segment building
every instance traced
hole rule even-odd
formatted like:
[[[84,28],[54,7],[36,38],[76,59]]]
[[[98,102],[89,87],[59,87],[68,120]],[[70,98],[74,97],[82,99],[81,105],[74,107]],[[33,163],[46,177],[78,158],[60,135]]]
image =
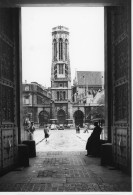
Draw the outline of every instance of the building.
[[[78,123],[82,126],[83,126],[83,123],[88,122],[92,119],[87,117],[89,116],[89,113],[92,109],[92,107],[96,106],[94,99],[97,93],[103,90],[104,88],[104,72],[102,71],[76,71],[75,80],[74,78],[72,90],[73,109],[73,115],[75,123],[75,124],[79,124]]]
[[[35,124],[41,126],[45,124],[43,123],[49,123],[50,119],[50,110],[51,98],[51,94],[50,90],[45,88],[36,82],[27,83],[27,82],[23,84],[23,93],[22,97],[23,105],[23,120],[25,120],[25,118],[29,118],[30,121],[34,121]]]
[[[72,120],[72,111],[71,92],[71,72],[70,68],[69,51],[69,29],[63,26],[58,26],[52,29],[52,58],[51,77],[51,91],[52,105],[51,109],[52,109],[51,123],[63,124],[67,124],[69,122],[68,121]]]
[[[75,80],[74,78],[73,85],[73,102],[80,103],[85,103],[89,104],[92,103],[94,98],[97,93],[97,92],[101,91],[104,87],[104,72],[102,71],[76,71]]]

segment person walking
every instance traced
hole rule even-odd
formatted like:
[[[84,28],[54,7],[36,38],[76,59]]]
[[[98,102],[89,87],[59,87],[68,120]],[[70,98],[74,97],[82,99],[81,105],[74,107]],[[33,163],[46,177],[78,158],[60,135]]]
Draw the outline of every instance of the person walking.
[[[89,125],[85,124],[85,128],[84,133],[86,133],[87,132],[88,134],[88,126]]]
[[[44,137],[46,140],[47,142],[47,138],[49,137],[49,129],[48,125],[45,125],[44,128]]]
[[[98,122],[94,122],[94,126],[95,126],[93,131],[89,138],[88,139],[86,144],[86,148],[87,152],[86,156],[91,155],[98,155],[99,150],[100,146],[100,135],[102,131],[102,129],[98,124]]]
[[[76,128],[76,133],[80,133],[80,125],[77,125]]]

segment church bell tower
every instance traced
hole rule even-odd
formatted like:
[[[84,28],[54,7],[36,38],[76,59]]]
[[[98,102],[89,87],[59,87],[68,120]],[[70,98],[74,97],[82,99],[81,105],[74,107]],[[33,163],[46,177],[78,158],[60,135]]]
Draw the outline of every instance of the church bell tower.
[[[72,109],[71,108],[71,73],[70,69],[69,50],[69,29],[63,26],[58,26],[52,29],[52,58],[51,77],[51,84],[52,104],[52,117],[57,123],[58,124],[63,124],[67,123],[67,120],[71,118]]]

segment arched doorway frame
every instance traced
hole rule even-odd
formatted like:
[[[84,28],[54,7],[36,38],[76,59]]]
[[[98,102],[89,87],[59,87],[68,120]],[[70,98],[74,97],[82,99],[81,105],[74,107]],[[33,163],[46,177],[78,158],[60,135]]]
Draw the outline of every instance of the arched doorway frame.
[[[63,109],[59,109],[57,113],[57,121],[58,119],[57,123],[60,124],[65,124],[66,118],[66,113]]]
[[[76,110],[73,115],[75,121],[75,125],[80,125],[80,127],[83,127],[84,117],[84,115],[82,111],[80,110]]]
[[[39,124],[40,126],[44,126],[45,123],[46,125],[49,121],[49,113],[47,111],[43,110],[44,111],[40,111],[39,116]]]
[[[64,0],[60,3],[60,2],[54,0],[51,2],[44,0],[39,0],[41,1],[35,0],[32,1],[30,0],[18,2],[18,0],[14,0],[13,3],[2,0],[0,3],[0,7],[3,8],[3,7],[14,8],[14,12],[18,11],[17,8],[19,8],[19,63],[19,68],[15,70],[19,76],[16,81],[17,91],[17,99],[19,99],[20,98],[21,99],[22,88],[21,89],[22,77],[22,72],[21,53],[21,49],[22,45],[21,40],[21,7],[36,6],[70,6],[85,6],[83,7],[90,6],[94,6],[92,7],[99,6],[104,6],[105,8],[105,15],[108,16],[105,20],[105,79],[106,87],[105,85],[106,111],[106,124],[109,137],[109,141],[112,142],[113,140],[114,149],[117,150],[117,148],[119,140],[116,139],[118,131],[119,131],[119,135],[123,136],[124,142],[122,143],[128,143],[127,150],[127,155],[126,160],[127,160],[124,165],[126,168],[131,170],[131,22],[131,9],[130,11],[131,5],[131,1],[129,0],[92,0],[84,0],[83,4],[81,0],[76,1]],[[109,32],[110,24],[108,26],[107,24],[111,18],[110,19],[108,13],[108,8],[114,7],[118,7],[119,6],[124,6],[124,7],[128,6],[129,9],[127,13],[129,18],[128,17],[129,22],[128,27],[128,35],[129,39],[128,44],[129,42],[128,50],[129,58],[128,56],[129,62],[129,71],[130,73],[128,78],[125,79],[127,79],[128,99],[127,98],[128,103],[128,107],[127,111],[128,116],[128,120],[127,122],[128,126],[125,126],[124,123],[115,123],[114,118],[115,120],[114,106],[115,102],[114,98],[115,96],[118,92],[118,87],[112,87],[116,85],[116,83],[115,82],[111,82],[112,74],[111,76],[110,72],[115,75],[115,72],[112,72],[112,67],[108,65],[109,59],[109,54],[109,50],[111,50],[110,39],[107,34],[109,34],[106,32]],[[17,113],[18,113],[16,118],[17,122],[16,130],[17,128],[18,130],[18,143],[21,143],[22,125],[22,114],[21,112],[22,104],[21,100],[20,101],[16,100],[16,102],[14,105],[15,108]],[[123,132],[128,132],[128,135],[123,135]],[[114,94],[113,98],[109,96]],[[117,160],[117,152],[115,157]],[[125,145],[121,146],[125,148]],[[124,80],[120,82],[125,82]],[[120,147],[119,150],[121,150]],[[117,99],[116,102],[118,101]]]

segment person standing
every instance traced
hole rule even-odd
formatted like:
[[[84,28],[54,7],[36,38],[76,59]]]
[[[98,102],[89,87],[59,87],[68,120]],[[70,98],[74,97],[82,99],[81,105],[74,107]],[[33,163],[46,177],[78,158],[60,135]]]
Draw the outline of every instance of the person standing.
[[[49,129],[48,125],[45,125],[44,128],[44,137],[46,140],[47,142],[47,138],[49,137]]]
[[[27,140],[29,139],[29,129],[31,125],[31,122],[30,122],[29,118],[25,118],[23,125],[24,127],[24,139]]]
[[[91,155],[98,155],[98,153],[100,145],[100,135],[102,131],[102,129],[98,124],[98,122],[94,122],[94,126],[95,126],[93,131],[89,138],[88,139],[86,144],[86,148],[87,152],[86,156]]]
[[[34,138],[34,133],[35,129],[34,122],[31,122],[31,125],[28,130],[29,132],[29,140],[33,140]]]

